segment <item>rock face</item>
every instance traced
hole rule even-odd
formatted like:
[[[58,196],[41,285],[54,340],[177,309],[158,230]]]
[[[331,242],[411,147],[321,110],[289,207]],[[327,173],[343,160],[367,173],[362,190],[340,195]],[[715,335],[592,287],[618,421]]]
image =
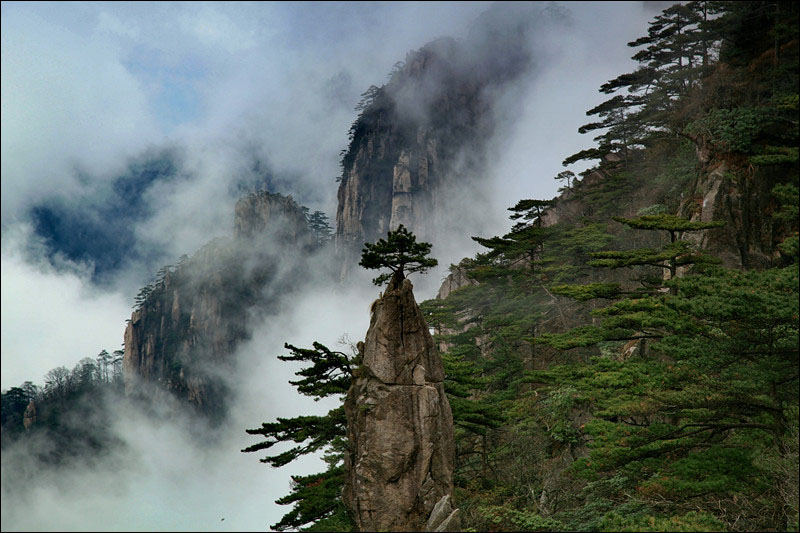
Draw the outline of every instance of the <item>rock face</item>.
[[[421,239],[436,244],[437,232],[443,227],[455,225],[455,220],[464,214],[450,208],[486,175],[486,147],[499,119],[494,106],[507,83],[520,77],[531,65],[527,40],[537,15],[529,5],[516,6],[509,3],[495,6],[483,15],[464,42],[446,38],[434,41],[408,56],[405,62],[397,67],[386,86],[372,88],[363,110],[351,129],[351,141],[342,159],[343,171],[338,192],[336,246],[343,266],[342,276],[355,264],[364,242],[372,242],[403,224]]]
[[[35,402],[31,400],[25,410],[23,416],[23,425],[26,430],[28,430],[36,423],[37,419],[37,412]]]
[[[382,87],[354,125],[353,138],[344,159],[343,176],[338,190],[337,229],[336,238],[337,248],[345,254],[344,262],[350,266],[364,242],[372,241],[403,224],[422,239],[430,239],[432,215],[442,210],[447,186],[458,181],[458,172],[463,180],[470,170],[481,168],[479,139],[490,135],[486,104],[480,97],[480,88],[473,83],[460,83],[454,64],[458,48],[453,40],[443,39],[429,44],[417,52],[386,86]],[[469,160],[457,161],[458,154],[465,154]]]
[[[228,390],[225,378],[234,368],[233,354],[239,342],[247,338],[247,320],[255,308],[262,313],[277,312],[281,294],[289,293],[302,277],[303,252],[312,246],[313,240],[302,209],[289,197],[260,191],[247,196],[236,203],[235,238],[215,240],[165,274],[161,279],[152,285],[149,293],[132,315],[125,332],[124,343],[123,372],[126,394],[141,392],[143,382],[168,390],[216,418],[224,415]]]
[[[345,460],[346,476],[343,498],[361,531],[413,531],[458,529],[457,512],[452,509],[454,446],[452,413],[444,391],[442,362],[423,316],[414,299],[411,281],[394,277],[382,297],[373,304],[371,322],[362,348],[363,364],[357,371],[345,402],[350,450]]]
[[[790,227],[784,227],[769,215],[775,208],[771,193],[772,188],[783,180],[783,175],[770,168],[756,168],[731,156],[723,157],[712,154],[711,160],[700,172],[692,188],[692,193],[686,196],[680,206],[678,214],[694,221],[725,221],[726,225],[720,228],[688,234],[684,238],[695,242],[703,249],[721,259],[725,266],[737,268],[766,268],[780,256],[777,246],[790,231]]]
[[[291,195],[285,196],[278,194],[271,194],[265,191],[259,191],[240,198],[235,207],[234,234],[237,239],[243,239],[252,238],[268,231],[272,232],[273,237],[280,241],[295,244],[305,244],[310,242],[310,233],[303,210],[294,201]]]
[[[478,285],[477,281],[469,277],[465,268],[457,264],[443,281],[437,293],[436,299],[445,300],[449,295],[453,291],[466,286]]]

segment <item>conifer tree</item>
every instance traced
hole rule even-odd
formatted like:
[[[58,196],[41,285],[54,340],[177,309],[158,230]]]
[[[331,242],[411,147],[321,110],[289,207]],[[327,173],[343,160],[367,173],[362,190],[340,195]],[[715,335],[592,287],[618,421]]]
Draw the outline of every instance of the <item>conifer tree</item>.
[[[246,430],[247,434],[264,436],[265,440],[241,450],[247,453],[267,450],[281,442],[293,442],[297,445],[284,452],[265,457],[259,461],[277,467],[285,466],[301,456],[321,451],[327,451],[326,461],[329,466],[325,472],[307,476],[292,476],[292,492],[275,502],[284,505],[294,504],[292,510],[270,528],[279,531],[298,528],[313,522],[329,520],[329,526],[340,522],[346,526],[351,527],[340,497],[341,489],[344,483],[343,456],[346,433],[346,420],[343,405],[331,410],[325,415],[300,416],[291,418],[278,418],[276,422],[263,423],[260,428]],[[307,365],[296,373],[301,379],[289,382],[302,394],[315,399],[338,395],[343,399],[349,388],[354,367],[357,363],[357,359],[342,352],[331,350],[320,343],[315,342],[312,349],[304,349],[288,344],[284,345],[292,354],[278,357],[281,361],[299,361]]]
[[[319,245],[324,245],[330,241],[333,233],[333,231],[330,225],[328,216],[321,211],[315,211],[310,214],[306,213],[307,221],[310,229]]]
[[[591,345],[638,331],[653,339],[650,355],[595,358],[590,365],[567,365],[531,375],[536,381],[577,387],[581,401],[591,401],[594,418],[579,429],[592,444],[589,458],[576,462],[576,472],[593,483],[622,476],[615,497],[628,493],[647,503],[670,502],[663,510],[676,515],[687,504],[708,508],[713,500],[734,507],[727,497],[735,494],[788,519],[787,509],[781,508],[770,473],[761,471],[759,454],[780,461],[789,460],[797,429],[798,358],[798,270],[796,266],[751,273],[714,267],[700,275],[690,275],[667,282],[675,291],[622,300],[596,313],[603,321],[592,341],[584,330],[575,332]],[[564,336],[543,336],[544,341],[559,347]],[[768,520],[755,529],[765,528]]]
[[[387,281],[394,275],[402,279],[406,273],[424,272],[438,264],[437,259],[425,257],[431,252],[431,243],[416,243],[416,237],[401,224],[396,231],[389,231],[386,240],[382,238],[373,244],[365,243],[365,248],[362,249],[362,257],[359,265],[368,269],[389,269],[391,273],[384,273],[373,279],[373,283],[380,286]]]
[[[717,34],[709,29],[708,17],[712,12],[711,2],[695,1],[666,8],[650,22],[647,35],[628,43],[631,48],[642,48],[631,57],[640,64],[634,72],[623,74],[601,86],[600,92],[613,96],[587,112],[587,116],[598,116],[601,120],[583,125],[577,130],[582,134],[597,130],[606,130],[593,139],[599,144],[598,148],[584,150],[564,159],[565,166],[581,160],[602,159],[609,153],[618,152],[627,161],[631,149],[650,145],[655,137],[681,132],[687,123],[675,121],[676,103],[693,89],[709,71],[709,59],[719,41]]]
[[[797,264],[790,267],[759,272],[744,272],[711,266],[662,283],[669,291],[622,291],[617,284],[553,287],[552,291],[582,299],[601,297],[618,301],[593,313],[601,324],[580,327],[566,333],[541,335],[537,341],[562,349],[609,344],[620,353],[593,359],[590,364],[566,365],[530,374],[535,381],[576,388],[578,401],[590,401],[594,418],[576,430],[592,444],[589,458],[575,462],[575,471],[596,485],[616,480],[614,498],[623,501],[631,493],[647,505],[670,502],[667,515],[676,515],[689,502],[721,501],[728,494],[761,501],[758,505],[774,506],[778,495],[760,496],[771,491],[768,474],[761,473],[755,448],[779,465],[789,459],[797,429],[798,359]],[[686,247],[679,233],[716,227],[719,223],[695,223],[669,215],[651,215],[630,219],[615,219],[635,229],[668,231],[671,241],[661,249],[598,253],[590,264],[599,267],[659,266],[674,272],[678,266],[712,262]],[[631,355],[613,342],[648,339],[650,350]],[[606,518],[626,520],[613,506],[608,506]],[[790,518],[784,509],[771,508],[770,512]]]
[[[678,234],[693,231],[700,231],[723,226],[725,222],[693,222],[683,218],[668,214],[657,214],[655,215],[645,215],[632,219],[620,217],[611,217],[616,221],[636,229],[656,231],[666,231],[669,235],[670,243],[659,249],[638,249],[623,251],[596,252],[591,254],[596,259],[587,263],[591,266],[615,268],[647,265],[667,269],[671,280],[677,275],[678,267],[683,267],[699,263],[711,263],[716,262],[713,258],[693,250],[689,242],[678,240]],[[672,291],[676,290],[673,286]]]

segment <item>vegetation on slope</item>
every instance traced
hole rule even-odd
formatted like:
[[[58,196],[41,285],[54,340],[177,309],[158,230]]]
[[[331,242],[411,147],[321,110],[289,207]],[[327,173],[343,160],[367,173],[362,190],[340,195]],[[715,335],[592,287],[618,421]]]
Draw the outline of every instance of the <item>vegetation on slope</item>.
[[[602,131],[595,146],[565,159],[565,165],[585,158],[599,162],[578,180],[572,174],[562,196],[554,201],[522,200],[511,209],[516,225],[504,236],[474,238],[487,250],[452,267],[477,282],[422,305],[437,335],[447,373],[446,385],[456,425],[456,497],[464,526],[472,530],[513,531],[551,530],[626,531],[798,530],[798,266],[797,223],[798,65],[797,4],[778,2],[691,2],[666,8],[651,24],[647,35],[631,43],[640,68],[600,87],[611,99],[587,113],[600,119],[579,131]],[[722,161],[728,167],[727,195],[755,195],[759,209],[730,215],[744,229],[757,217],[770,234],[763,240],[746,233],[744,246],[761,247],[772,263],[751,270],[726,268],[702,250],[693,234],[712,240],[728,220],[686,219],[697,212],[687,200]],[[294,493],[278,502],[295,506],[278,526],[347,531],[352,526],[342,508],[331,503],[338,462],[332,461],[328,473],[295,480]],[[316,438],[337,413],[331,411],[326,423],[297,428],[293,440],[325,444]],[[327,449],[341,452],[343,427],[327,436]],[[325,510],[314,501],[328,501]]]

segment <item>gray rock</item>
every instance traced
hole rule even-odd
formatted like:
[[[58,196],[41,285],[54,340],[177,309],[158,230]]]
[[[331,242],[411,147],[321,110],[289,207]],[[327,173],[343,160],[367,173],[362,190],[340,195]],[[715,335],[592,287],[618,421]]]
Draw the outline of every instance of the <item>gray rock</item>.
[[[346,476],[343,498],[361,531],[424,531],[438,502],[449,502],[453,489],[454,442],[452,413],[443,386],[444,374],[441,359],[414,298],[410,281],[394,278],[383,296],[373,305],[370,326],[363,349],[363,367],[358,369],[345,402],[350,450],[345,460]],[[458,517],[441,504],[436,522],[437,526],[452,527]]]

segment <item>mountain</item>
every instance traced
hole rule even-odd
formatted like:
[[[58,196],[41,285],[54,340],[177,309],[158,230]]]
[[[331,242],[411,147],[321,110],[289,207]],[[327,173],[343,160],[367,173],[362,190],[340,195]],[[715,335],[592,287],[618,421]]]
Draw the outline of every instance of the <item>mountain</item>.
[[[280,312],[282,304],[304,280],[307,273],[307,260],[317,245],[302,208],[289,197],[260,191],[245,196],[236,203],[233,238],[213,240],[190,258],[183,258],[175,267],[164,267],[154,283],[142,289],[137,307],[133,313],[125,331],[123,367],[126,393],[134,394],[141,390],[141,382],[156,384],[215,417],[223,417],[230,392],[228,379],[236,366],[234,355],[237,345],[249,336],[248,321],[253,313],[261,317]]]
[[[586,113],[600,120],[580,127],[580,133],[602,130],[594,147],[565,158],[565,165],[588,159],[594,164],[551,199],[524,198],[510,208],[511,229],[503,235],[472,237],[484,250],[452,267],[436,298],[416,305],[410,282],[397,275],[372,306],[369,331],[350,355],[314,342],[313,350],[286,345],[291,354],[278,359],[305,365],[290,383],[303,395],[334,402],[328,413],[279,418],[247,432],[265,439],[242,451],[256,452],[287,444],[261,461],[280,468],[307,454],[322,453],[327,470],[293,477],[290,492],[276,503],[292,506],[274,530],[416,530],[455,527],[450,516],[471,531],[796,531],[798,518],[798,14],[796,3],[686,3],[668,7],[655,17],[646,36],[630,43],[640,67],[600,87],[610,99]],[[247,195],[236,205],[233,237],[212,242],[192,256],[164,269],[140,294],[125,335],[124,384],[127,395],[172,394],[217,421],[225,419],[237,346],[248,337],[251,317],[277,316],[313,271],[327,282],[347,278],[365,241],[374,241],[401,224],[433,243],[452,225],[450,203],[480,190],[481,176],[492,163],[486,140],[508,120],[497,100],[533,66],[526,51],[540,11],[532,5],[501,4],[487,11],[464,41],[441,38],[408,55],[382,87],[371,87],[364,95],[343,156],[336,219],[335,259],[308,223],[309,215],[289,197],[263,192]],[[36,430],[51,415],[55,401],[30,402],[31,392],[17,387],[3,395],[3,435]],[[97,374],[89,360],[69,375],[52,374],[51,398],[67,398],[76,382],[90,399]],[[87,432],[102,435],[102,417]],[[104,439],[88,439],[94,447],[111,446]]]
[[[462,42],[443,37],[409,53],[405,61],[396,65],[386,86],[369,88],[359,106],[362,111],[350,130],[351,142],[342,159],[343,173],[339,187],[335,237],[338,265],[343,276],[355,266],[363,242],[378,238],[402,223],[423,238],[438,238],[438,226],[452,211],[448,202],[458,188],[463,192],[478,184],[485,169],[487,144],[498,119],[494,106],[506,86],[523,76],[531,66],[528,43],[540,11],[530,6],[503,5],[489,9]],[[302,254],[284,253],[287,248],[310,250],[308,226],[302,209],[289,198],[262,193],[246,196],[236,204],[233,239],[211,243],[178,268],[164,270],[155,284],[147,289],[125,332],[125,390],[133,394],[139,380],[158,383],[204,409],[216,412],[225,396],[225,380],[212,377],[217,372],[229,373],[236,345],[247,336],[246,316],[255,307],[267,312],[282,298],[287,298],[297,283],[275,278],[277,257],[282,261],[281,271],[293,271],[291,264],[303,269]]]
[[[453,506],[458,508],[462,527],[480,531],[792,531],[798,524],[798,79],[797,4],[691,2],[667,7],[652,20],[647,35],[630,43],[640,67],[600,86],[609,99],[586,113],[600,119],[580,128],[579,133],[601,130],[596,146],[564,158],[565,167],[580,160],[594,161],[592,169],[570,178],[556,199],[523,198],[509,209],[513,225],[505,235],[472,237],[484,250],[454,266],[436,298],[419,304],[442,355],[445,391],[453,417],[455,446]],[[311,449],[328,451],[326,472],[296,478],[290,494],[277,501],[294,506],[275,527],[343,531],[407,527],[390,522],[417,510],[424,497],[394,510],[401,497],[385,496],[406,482],[406,465],[414,465],[412,416],[399,417],[407,402],[396,400],[394,411],[379,402],[395,388],[375,376],[365,347],[377,337],[383,349],[396,343],[375,333],[386,298],[394,298],[398,287],[393,282],[375,305],[371,328],[350,367],[350,379],[334,388],[319,374],[320,365],[305,367],[301,375],[319,377],[315,391],[341,397],[348,419],[345,425],[340,408],[315,418],[305,431],[279,432],[280,427],[303,427],[303,416],[264,425],[262,448],[290,440],[298,445],[292,458],[273,456],[264,461],[279,466]],[[355,128],[340,189],[337,245],[372,239],[400,222],[427,236],[417,214],[435,221],[435,203],[446,186],[430,168],[447,169],[433,142],[404,155],[392,145],[402,122],[390,94],[375,90]],[[491,131],[492,120],[477,106],[466,105],[476,131]],[[425,53],[445,58],[456,45],[441,41]],[[409,347],[380,367],[381,375],[415,351]],[[381,440],[368,446],[375,427],[381,427]],[[432,92],[446,110],[446,92]],[[376,233],[370,236],[360,222],[368,220]],[[409,311],[393,322],[404,325]],[[342,502],[331,501],[343,487]]]
[[[355,265],[363,242],[373,241],[402,224],[423,239],[437,243],[443,229],[456,225],[453,207],[481,184],[487,169],[487,147],[499,120],[510,120],[498,110],[497,102],[508,88],[523,77],[534,66],[529,50],[537,24],[554,21],[534,5],[497,4],[485,12],[462,42],[447,38],[438,39],[407,55],[405,61],[396,64],[389,81],[381,87],[370,87],[357,107],[361,112],[349,131],[350,142],[343,154],[336,217],[336,244],[344,274]]]

